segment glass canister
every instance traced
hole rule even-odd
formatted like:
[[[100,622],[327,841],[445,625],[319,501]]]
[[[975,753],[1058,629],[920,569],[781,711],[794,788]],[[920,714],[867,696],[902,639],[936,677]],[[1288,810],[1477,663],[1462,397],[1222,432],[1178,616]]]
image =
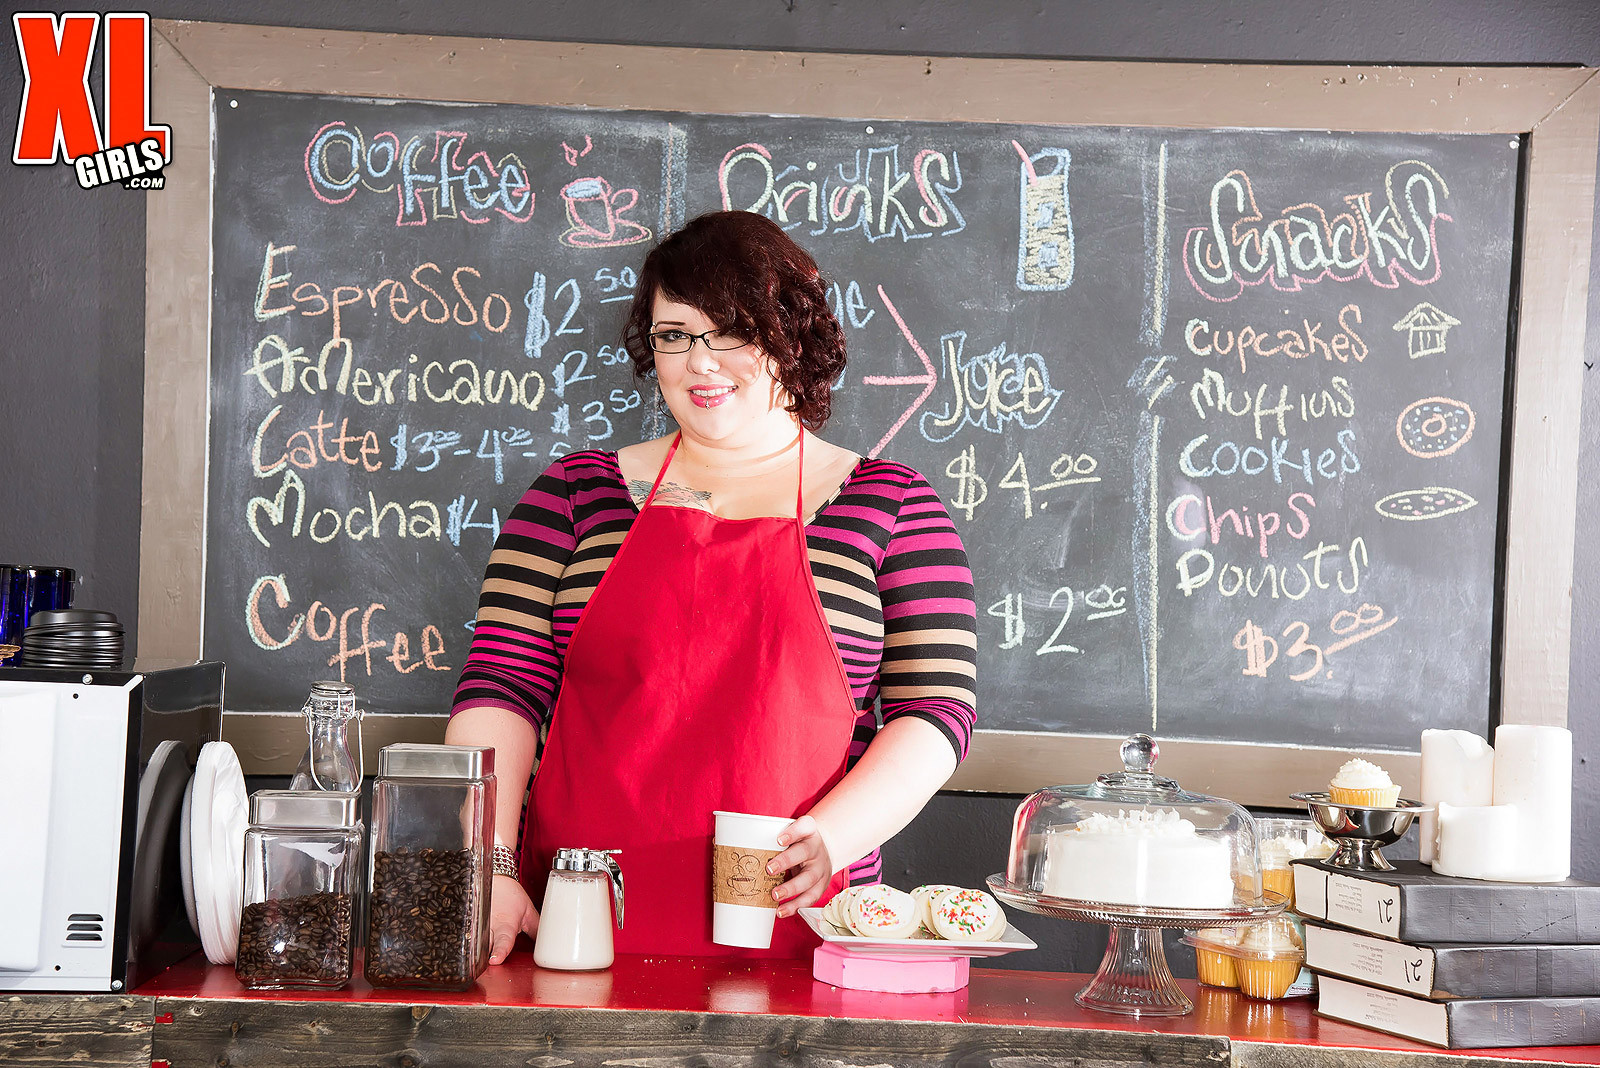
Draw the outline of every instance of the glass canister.
[[[373,986],[457,990],[470,988],[489,960],[489,894],[495,797],[494,750],[490,747],[403,743],[386,746],[380,752],[373,787],[371,880],[364,975]]]
[[[339,988],[352,977],[356,898],[364,856],[358,794],[351,792],[261,790],[250,798],[250,827],[245,831],[242,911],[235,969],[241,984],[254,989]]]
[[[596,970],[609,968],[614,960],[612,904],[615,908],[615,927],[623,928],[623,875],[614,855],[619,851],[564,848],[558,850],[547,880],[533,956],[538,967],[561,970]]]
[[[360,712],[353,687],[337,681],[320,681],[313,684],[302,710],[307,732],[308,746],[291,781],[291,790],[357,791],[361,788],[363,762]],[[353,726],[356,750],[352,751],[350,734]]]

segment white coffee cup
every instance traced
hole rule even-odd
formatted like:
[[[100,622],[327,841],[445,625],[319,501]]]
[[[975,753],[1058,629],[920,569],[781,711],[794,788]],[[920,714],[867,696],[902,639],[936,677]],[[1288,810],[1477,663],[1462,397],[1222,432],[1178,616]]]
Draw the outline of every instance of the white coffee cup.
[[[721,811],[715,811],[712,872],[713,924],[712,940],[719,944],[747,948],[770,948],[778,903],[772,896],[772,889],[784,880],[785,874],[767,875],[766,863],[784,848],[777,843],[777,835],[794,821],[790,818]]]

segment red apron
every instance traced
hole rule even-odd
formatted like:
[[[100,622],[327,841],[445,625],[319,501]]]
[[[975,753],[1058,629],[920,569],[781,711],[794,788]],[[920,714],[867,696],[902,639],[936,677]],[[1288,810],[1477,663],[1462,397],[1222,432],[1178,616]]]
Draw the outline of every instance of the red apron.
[[[733,949],[711,942],[711,840],[714,809],[797,817],[809,811],[842,777],[857,712],[837,648],[824,616],[806,552],[802,497],[797,488],[796,516],[729,520],[695,509],[651,504],[682,437],[675,439],[641,511],[574,628],[543,758],[535,775],[522,857],[523,878],[538,901],[557,847],[618,848],[625,881],[625,928],[615,935],[619,953],[802,957],[817,941],[800,918],[779,919],[769,951]],[[842,871],[830,884],[829,895],[844,885]]]

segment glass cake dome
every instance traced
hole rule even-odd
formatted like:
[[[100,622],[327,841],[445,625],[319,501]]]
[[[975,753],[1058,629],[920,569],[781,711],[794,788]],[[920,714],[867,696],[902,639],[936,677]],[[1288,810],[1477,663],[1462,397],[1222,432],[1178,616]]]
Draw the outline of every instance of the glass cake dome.
[[[1007,868],[1009,889],[1057,900],[1156,909],[1201,910],[1247,908],[1263,904],[1260,855],[1256,824],[1244,807],[1229,800],[1183,791],[1175,781],[1154,774],[1159,747],[1149,735],[1134,734],[1119,748],[1125,770],[1102,775],[1088,785],[1048,787],[1029,795],[1016,810]]]

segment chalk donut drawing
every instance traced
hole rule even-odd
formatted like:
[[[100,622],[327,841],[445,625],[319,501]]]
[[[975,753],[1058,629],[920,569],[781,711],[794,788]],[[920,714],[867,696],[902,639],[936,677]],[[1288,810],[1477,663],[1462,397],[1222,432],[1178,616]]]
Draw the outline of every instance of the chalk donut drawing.
[[[1397,437],[1405,451],[1418,458],[1436,458],[1452,454],[1469,440],[1475,427],[1475,416],[1470,407],[1463,403],[1446,397],[1438,396],[1416,401],[1402,411],[1397,421]]]
[[[1376,502],[1375,509],[1381,515],[1387,518],[1409,521],[1432,519],[1465,511],[1475,506],[1479,502],[1465,492],[1445,487],[1431,486],[1417,489],[1400,491],[1389,495]]]

